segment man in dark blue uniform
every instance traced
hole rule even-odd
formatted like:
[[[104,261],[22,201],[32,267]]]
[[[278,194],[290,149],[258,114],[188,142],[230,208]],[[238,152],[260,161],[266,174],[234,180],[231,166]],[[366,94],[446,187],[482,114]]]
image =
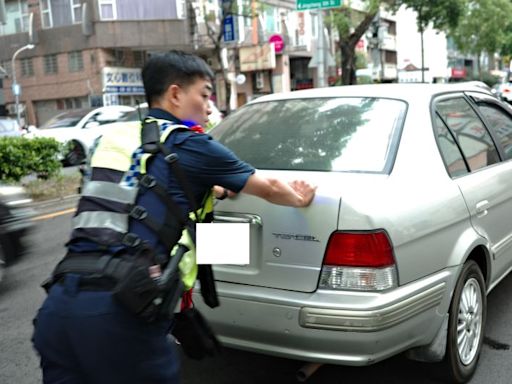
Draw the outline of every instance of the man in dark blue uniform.
[[[171,321],[144,322],[117,302],[112,295],[112,284],[108,281],[89,274],[68,272],[61,275],[51,287],[48,296],[35,320],[34,345],[41,358],[44,383],[141,384],[179,384],[179,357],[168,334]],[[194,198],[199,201],[214,187],[218,196],[242,192],[261,197],[272,203],[298,207],[310,205],[316,189],[303,181],[287,183],[258,176],[253,167],[237,158],[233,153],[207,135],[184,129],[173,131],[164,142],[165,147],[178,155],[180,166],[189,181]],[[124,172],[119,171],[114,157],[111,166],[99,166],[93,162],[99,152],[109,153],[101,144],[109,139],[105,134],[93,156],[90,187],[85,186],[74,220],[74,228],[68,246],[68,255],[75,257],[130,252],[126,244],[117,240],[122,231],[116,221],[123,211],[119,208],[125,203],[124,196],[130,189],[132,181],[139,176],[140,150],[133,151],[131,168]],[[211,95],[213,74],[204,61],[195,56],[176,51],[151,57],[143,71],[143,80],[149,107],[149,116],[159,120],[161,132],[168,125],[192,121],[202,125],[206,123],[210,112],[208,101]],[[147,172],[163,187],[185,214],[192,209],[186,194],[162,154],[157,154],[147,165]],[[128,232],[145,243],[156,254],[169,254],[170,250],[154,230],[144,222],[130,216]],[[167,220],[168,208],[154,192],[148,191],[136,196],[136,205],[143,208],[155,223],[162,223]],[[120,149],[125,147],[120,136]],[[112,190],[123,192],[115,195]]]

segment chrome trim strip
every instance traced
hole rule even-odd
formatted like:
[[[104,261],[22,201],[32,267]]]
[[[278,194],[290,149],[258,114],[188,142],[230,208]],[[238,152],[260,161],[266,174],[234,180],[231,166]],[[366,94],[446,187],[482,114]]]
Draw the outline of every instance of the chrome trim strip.
[[[124,187],[114,183],[101,181],[90,181],[85,184],[82,194],[84,196],[101,198],[110,200],[122,203],[130,204],[134,202],[136,198],[137,192],[137,188],[130,188]]]
[[[255,214],[236,213],[220,212],[214,212],[214,222],[223,223],[248,223],[253,225],[262,226],[262,220],[260,216]]]
[[[123,233],[128,231],[128,215],[124,214],[108,212],[96,211],[85,211],[80,213],[80,214],[73,218],[73,224],[74,228],[107,228]]]
[[[510,234],[490,248],[495,256],[497,258],[503,254],[502,251],[512,245],[512,234]]]
[[[342,310],[304,307],[300,309],[299,323],[302,327],[343,331],[376,332],[392,327],[416,315],[440,304],[445,293],[446,283],[443,282],[416,295],[382,309],[366,311]]]

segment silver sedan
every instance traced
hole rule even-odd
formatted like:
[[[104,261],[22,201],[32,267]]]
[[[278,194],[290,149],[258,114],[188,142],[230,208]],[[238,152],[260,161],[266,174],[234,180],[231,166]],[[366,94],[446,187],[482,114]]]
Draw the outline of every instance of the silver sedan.
[[[216,221],[250,223],[250,263],[246,265],[221,265],[214,267],[221,306],[211,310],[196,296],[196,305],[208,318],[225,346],[313,362],[353,365],[368,365],[405,351],[413,359],[439,363],[451,382],[466,383],[475,371],[482,345],[486,315],[486,296],[512,268],[512,109],[481,88],[472,85],[390,84],[326,88],[265,96],[250,103],[226,118],[213,132],[213,136],[233,150],[237,155],[257,168],[259,173],[285,180],[304,179],[319,186],[312,206],[300,209],[273,205],[245,194],[220,202],[216,207]]]

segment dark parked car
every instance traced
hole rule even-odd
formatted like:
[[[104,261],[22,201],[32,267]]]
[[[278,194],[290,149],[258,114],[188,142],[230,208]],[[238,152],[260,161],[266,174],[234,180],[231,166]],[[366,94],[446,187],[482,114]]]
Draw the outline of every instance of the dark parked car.
[[[4,273],[6,267],[21,256],[26,251],[26,236],[32,225],[31,219],[34,215],[33,209],[29,207],[31,200],[26,194],[22,187],[4,185],[0,184],[0,283],[3,279]]]

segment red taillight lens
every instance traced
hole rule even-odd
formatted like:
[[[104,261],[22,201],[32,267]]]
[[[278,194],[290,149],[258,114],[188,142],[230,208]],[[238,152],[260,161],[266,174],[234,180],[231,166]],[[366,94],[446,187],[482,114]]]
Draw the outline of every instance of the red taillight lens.
[[[502,91],[502,93],[509,93],[511,90],[512,89],[506,88],[505,87]]]
[[[373,232],[334,232],[330,237],[324,261],[324,265],[342,266],[365,267],[379,268],[394,265],[393,249],[387,234],[383,231],[377,231]]]

